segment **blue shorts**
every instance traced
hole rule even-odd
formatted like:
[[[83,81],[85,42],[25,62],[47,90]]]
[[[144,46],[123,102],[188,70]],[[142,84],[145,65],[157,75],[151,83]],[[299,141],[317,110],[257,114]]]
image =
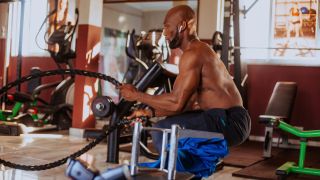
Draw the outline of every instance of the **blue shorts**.
[[[188,129],[204,131],[217,132],[223,134],[229,146],[234,146],[240,144],[248,138],[250,132],[251,126],[251,122],[250,117],[246,109],[242,107],[233,107],[228,109],[224,109],[216,108],[204,111],[202,110],[194,111],[190,111],[177,115],[168,117],[155,123],[153,127],[161,128],[165,128],[170,129],[172,124],[178,124],[181,128]],[[161,152],[162,138],[162,132],[153,131],[151,133],[154,144],[159,153]]]

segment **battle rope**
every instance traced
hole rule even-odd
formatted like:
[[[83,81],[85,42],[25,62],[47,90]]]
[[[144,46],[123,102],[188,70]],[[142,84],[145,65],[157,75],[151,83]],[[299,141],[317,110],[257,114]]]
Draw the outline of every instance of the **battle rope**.
[[[29,171],[37,171],[49,169],[57,167],[66,163],[69,158],[76,158],[85,153],[94,147],[98,144],[109,135],[109,134],[120,126],[132,123],[132,120],[122,120],[110,127],[94,140],[78,151],[70,155],[59,160],[55,161],[51,163],[40,165],[24,165],[13,163],[9,161],[4,160],[0,158],[0,164],[12,168],[24,170]],[[79,75],[89,77],[96,78],[107,81],[111,83],[117,87],[121,85],[117,80],[109,76],[99,73],[82,70],[72,69],[74,70],[66,70],[60,69],[58,70],[54,70],[41,72],[26,76],[23,77],[15,81],[8,84],[0,89],[0,96],[7,91],[13,87],[24,82],[37,78],[41,77],[57,75],[72,75],[70,76]],[[143,117],[142,120],[146,120]]]

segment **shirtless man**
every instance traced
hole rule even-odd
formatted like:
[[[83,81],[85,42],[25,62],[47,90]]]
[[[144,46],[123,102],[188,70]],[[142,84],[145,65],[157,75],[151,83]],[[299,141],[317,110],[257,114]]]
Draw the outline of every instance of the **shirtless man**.
[[[163,33],[169,43],[170,48],[180,48],[183,52],[179,65],[179,74],[176,78],[172,92],[159,95],[150,95],[143,92],[139,92],[134,86],[127,84],[120,86],[120,92],[123,98],[129,101],[139,101],[151,107],[150,109],[136,110],[129,118],[144,116],[154,117],[155,116],[166,116],[168,117],[155,123],[154,127],[165,128],[171,128],[171,124],[178,124],[182,128],[223,133],[229,146],[241,144],[249,135],[250,129],[250,118],[246,110],[243,108],[242,99],[231,77],[222,62],[208,45],[200,41],[196,33],[195,13],[189,6],[181,5],[170,9],[165,17]],[[162,136],[160,132],[152,132],[152,138],[158,152],[161,150]],[[190,99],[195,99],[201,109],[194,111],[189,111],[193,103]]]

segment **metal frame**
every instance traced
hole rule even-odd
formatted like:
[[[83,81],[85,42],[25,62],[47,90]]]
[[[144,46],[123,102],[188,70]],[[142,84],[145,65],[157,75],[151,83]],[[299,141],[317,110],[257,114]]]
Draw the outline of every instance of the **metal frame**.
[[[163,69],[159,63],[155,62],[148,70],[142,78],[136,83],[135,87],[140,91],[145,91],[149,86],[157,78],[162,74],[163,70]],[[120,133],[119,129],[117,129],[111,133],[108,137],[107,156],[107,162],[116,163],[118,163],[119,159],[119,141]],[[111,125],[115,124],[129,112],[134,103],[135,102],[130,102],[126,101],[123,99],[121,99],[114,112],[110,120],[110,125]]]
[[[177,151],[178,143],[179,129],[178,125],[172,125],[172,128],[170,129],[153,128],[147,127],[142,127],[142,125],[139,121],[134,124],[134,129],[132,145],[132,153],[130,165],[131,167],[130,173],[132,177],[138,175],[138,165],[140,149],[140,145],[139,143],[142,130],[156,131],[160,131],[163,132],[163,137],[162,150],[161,148],[162,155],[160,161],[161,162],[159,171],[163,171],[168,173],[168,177],[167,175],[168,180],[175,179],[176,175],[176,169]],[[168,144],[167,138],[168,140],[168,136],[169,132],[171,134],[170,137],[170,147],[168,165],[168,169],[167,171],[163,168],[165,168],[167,153],[166,148]]]
[[[161,152],[160,167],[158,170],[165,173],[167,175],[167,179],[169,180],[182,178],[181,175],[184,174],[184,179],[186,178],[188,179],[193,177],[193,175],[189,173],[183,172],[176,172],[176,168],[178,148],[178,139],[187,137],[200,138],[209,138],[207,139],[215,138],[219,138],[223,139],[224,138],[223,134],[219,133],[203,131],[185,129],[181,129],[178,125],[174,124],[171,127],[171,129],[167,129],[148,127],[142,127],[141,122],[135,122],[134,127],[133,139],[132,144],[132,152],[130,165],[131,167],[131,173],[130,171],[131,176],[135,176],[139,175],[139,169],[138,165],[140,149],[139,143],[142,130],[153,131],[158,131],[163,132],[163,136]],[[169,142],[170,144],[169,154],[166,149]],[[168,161],[168,170],[164,168]],[[170,133],[170,142],[167,141]],[[168,160],[167,160],[167,155],[169,155]]]
[[[303,131],[296,128],[291,125],[288,124],[276,117],[272,117],[272,118],[268,120],[270,124],[274,126],[279,128],[284,131],[294,135],[300,138],[300,151],[298,164],[297,166],[295,162],[287,162],[280,167],[276,170],[276,174],[280,176],[286,176],[290,174],[290,173],[305,174],[309,175],[320,176],[320,169],[312,168],[305,167],[305,163],[304,165],[305,160],[307,144],[307,138],[315,138],[320,137],[320,130],[315,130]]]

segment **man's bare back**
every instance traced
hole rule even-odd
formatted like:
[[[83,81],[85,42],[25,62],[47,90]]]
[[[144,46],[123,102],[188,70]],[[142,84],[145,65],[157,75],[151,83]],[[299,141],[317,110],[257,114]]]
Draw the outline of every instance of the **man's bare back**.
[[[240,94],[235,85],[232,78],[229,74],[221,60],[217,58],[217,56],[213,50],[206,44],[202,42],[198,41],[194,41],[190,47],[187,51],[196,54],[198,63],[194,68],[201,68],[200,81],[197,90],[194,95],[201,109],[206,110],[214,108],[221,108],[225,109],[236,106],[242,106],[242,100]],[[182,58],[180,63],[184,63]]]

